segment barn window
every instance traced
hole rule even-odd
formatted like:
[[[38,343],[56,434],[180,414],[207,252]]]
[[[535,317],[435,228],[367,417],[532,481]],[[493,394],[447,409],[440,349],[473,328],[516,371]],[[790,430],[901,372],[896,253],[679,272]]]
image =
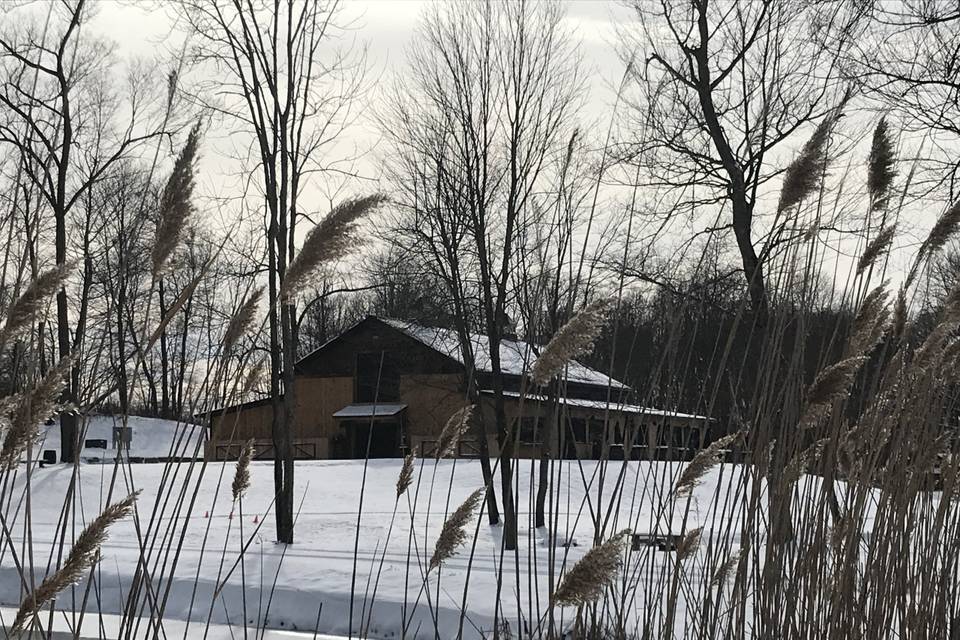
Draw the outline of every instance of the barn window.
[[[356,357],[356,381],[355,401],[361,403],[386,402],[393,402],[399,400],[399,371],[393,359],[388,352],[370,352],[368,353],[358,353]]]

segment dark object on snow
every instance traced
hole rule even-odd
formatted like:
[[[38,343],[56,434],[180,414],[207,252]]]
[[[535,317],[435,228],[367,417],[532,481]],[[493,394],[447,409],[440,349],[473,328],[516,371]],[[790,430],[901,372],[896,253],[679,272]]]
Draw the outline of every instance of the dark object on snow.
[[[84,445],[85,448],[102,449],[107,449],[107,443],[106,439],[86,439]]]
[[[664,533],[660,534],[650,533],[633,533],[631,536],[631,549],[638,552],[642,546],[650,547],[655,546],[660,551],[675,551],[683,537],[681,534],[670,534]]]
[[[43,450],[42,455],[39,466],[42,468],[46,465],[51,465],[56,464],[57,460],[57,451],[52,449]]]

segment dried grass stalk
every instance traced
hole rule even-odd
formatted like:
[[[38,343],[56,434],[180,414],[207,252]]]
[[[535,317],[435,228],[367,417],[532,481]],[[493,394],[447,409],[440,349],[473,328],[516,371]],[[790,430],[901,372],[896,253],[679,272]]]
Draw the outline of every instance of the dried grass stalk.
[[[862,355],[848,357],[821,370],[807,391],[807,405],[804,413],[800,420],[800,427],[808,427],[813,425],[825,416],[830,410],[834,401],[846,395],[850,388],[857,373],[868,358]]]
[[[9,469],[19,464],[21,455],[30,445],[39,439],[41,423],[57,412],[59,399],[66,384],[73,358],[67,357],[47,373],[31,391],[16,396],[16,403],[3,444],[0,448],[0,468]]]
[[[609,300],[598,300],[586,306],[566,323],[551,339],[533,365],[531,376],[535,384],[543,386],[560,373],[571,360],[593,348],[593,342],[599,333],[609,310],[610,304]]]
[[[259,382],[266,368],[266,358],[260,358],[249,371],[241,388],[241,397],[246,396]]]
[[[254,438],[247,441],[238,458],[232,485],[232,498],[234,502],[238,501],[244,494],[250,485],[250,474],[249,467],[254,451]]]
[[[298,293],[306,285],[308,278],[323,265],[337,260],[344,256],[357,244],[355,233],[360,219],[386,200],[383,194],[372,195],[349,199],[339,204],[318,224],[309,231],[302,248],[287,270],[279,293],[281,300],[287,300]]]
[[[894,167],[895,162],[894,145],[889,130],[889,126],[884,116],[878,123],[874,130],[868,164],[868,188],[871,198],[871,209],[878,210],[886,208],[889,200],[890,189],[896,174]]]
[[[467,540],[466,527],[480,502],[484,492],[482,488],[473,492],[454,512],[444,523],[436,543],[435,548],[429,563],[428,572],[439,566],[453,555],[458,547]]]
[[[689,494],[712,468],[719,464],[725,450],[742,436],[742,432],[738,432],[719,438],[706,447],[700,450],[694,457],[681,474],[674,489],[674,497],[678,498]]]
[[[779,214],[796,205],[806,197],[816,190],[827,165],[826,147],[830,134],[838,116],[839,110],[825,117],[805,144],[800,153],[787,168],[785,173],[777,211]]]
[[[406,491],[412,483],[413,478],[414,464],[416,457],[416,448],[405,457],[403,463],[396,485],[396,498],[399,499]]]
[[[711,579],[711,585],[715,587],[722,586],[726,583],[733,570],[738,564],[742,555],[742,550],[739,549],[730,555],[717,569]]]
[[[159,215],[155,240],[151,255],[152,268],[155,276],[163,272],[172,254],[178,245],[188,219],[193,209],[191,201],[194,185],[194,172],[200,138],[200,122],[191,128],[184,146],[174,164],[172,172],[168,179],[161,196]]]
[[[445,424],[437,441],[435,453],[435,459],[439,459],[451,456],[455,452],[460,439],[468,430],[474,407],[470,404],[453,413]]]
[[[859,276],[876,264],[880,257],[888,251],[895,235],[896,227],[896,223],[883,228],[873,240],[866,247],[858,262],[856,272]]]
[[[193,294],[206,272],[206,265],[197,276],[187,284],[161,319],[157,326],[147,341],[144,351],[149,351],[159,339],[168,325],[182,308]]]
[[[5,323],[0,331],[0,347],[19,336],[28,328],[47,300],[63,287],[66,280],[76,264],[72,261],[43,272],[32,281],[23,292],[10,306],[7,311]]]
[[[599,599],[616,577],[621,567],[624,542],[631,530],[622,530],[602,544],[591,549],[565,574],[553,597],[553,604],[563,606],[581,606]]]
[[[888,328],[890,313],[885,283],[871,290],[864,299],[854,321],[851,335],[847,345],[847,355],[857,354],[866,356],[879,342]]]
[[[107,507],[93,522],[88,525],[78,537],[68,556],[60,569],[45,579],[35,590],[24,597],[11,627],[11,635],[16,636],[24,630],[27,623],[45,604],[55,599],[60,592],[81,580],[88,569],[96,562],[100,547],[107,538],[109,528],[116,522],[124,518],[132,511],[139,492],[135,492],[122,500]]]
[[[937,221],[931,230],[921,249],[921,253],[926,253],[926,255],[931,255],[939,250],[949,239],[955,235],[960,227],[960,201],[950,207]]]
[[[681,540],[676,549],[678,559],[682,561],[688,558],[699,548],[702,531],[702,527],[698,527],[686,533]]]
[[[263,288],[261,287],[254,290],[244,301],[236,312],[231,318],[224,336],[223,343],[223,354],[229,354],[242,336],[246,334],[253,322],[256,311],[263,293]]]

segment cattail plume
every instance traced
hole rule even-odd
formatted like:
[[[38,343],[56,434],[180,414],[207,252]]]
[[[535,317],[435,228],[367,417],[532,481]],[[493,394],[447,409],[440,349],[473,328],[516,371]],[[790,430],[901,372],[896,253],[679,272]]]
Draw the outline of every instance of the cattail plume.
[[[63,287],[66,280],[74,267],[75,262],[68,262],[62,265],[46,270],[31,282],[19,297],[8,308],[5,321],[0,333],[0,347],[4,346],[9,340],[15,339],[31,326],[32,322],[47,300]]]
[[[71,368],[72,358],[66,357],[45,375],[33,389],[17,395],[3,444],[0,448],[0,468],[9,469],[17,465],[22,454],[30,445],[38,440],[40,435],[40,424],[56,412],[58,408],[58,401],[65,386]]]
[[[429,563],[428,572],[439,566],[453,555],[456,551],[467,539],[466,527],[480,502],[484,492],[482,488],[473,492],[454,512],[444,523],[436,543],[435,548]]]
[[[159,216],[154,244],[151,254],[153,273],[156,277],[163,272],[171,256],[178,245],[193,208],[191,200],[194,187],[194,175],[200,136],[200,122],[191,128],[184,146],[174,164],[173,171],[169,177],[161,195]]]
[[[468,405],[453,413],[446,422],[437,441],[435,453],[435,459],[439,459],[451,456],[456,450],[461,437],[467,432],[474,409],[473,405]]]
[[[412,483],[414,474],[414,463],[416,459],[416,450],[414,449],[405,457],[396,484],[396,498],[399,499],[407,490]]]
[[[357,244],[356,231],[360,220],[387,199],[382,193],[349,199],[339,204],[318,224],[309,231],[302,248],[287,270],[279,293],[281,300],[286,300],[297,294],[307,283],[310,277],[321,267],[343,257]]]
[[[535,384],[543,386],[560,373],[571,360],[591,350],[593,342],[601,330],[610,306],[608,300],[598,300],[583,308],[564,325],[559,330],[548,343],[532,367],[531,376]]]
[[[223,343],[223,350],[224,354],[229,354],[237,343],[247,332],[252,325],[259,303],[263,293],[263,288],[261,287],[254,290],[244,301],[236,312],[231,318],[224,336]]]
[[[10,629],[11,635],[15,636],[25,630],[27,623],[47,603],[55,599],[60,592],[81,580],[86,571],[95,563],[101,546],[107,538],[109,528],[118,521],[124,518],[132,511],[139,492],[135,492],[122,500],[109,506],[81,532],[61,568],[45,579],[35,590],[24,597]]]
[[[884,209],[888,204],[891,186],[896,175],[894,146],[887,121],[884,116],[878,123],[874,130],[868,164],[868,188],[871,200],[871,209],[876,210]]]
[[[702,480],[709,471],[720,463],[726,449],[741,437],[742,432],[735,433],[719,438],[706,447],[700,450],[682,472],[674,489],[674,497],[678,498],[689,494]]]
[[[254,439],[249,439],[243,448],[238,458],[232,485],[232,498],[234,502],[238,501],[244,494],[250,485],[250,472],[249,468],[254,452]]]
[[[581,606],[599,599],[607,588],[615,579],[621,567],[625,539],[631,534],[628,529],[616,534],[602,544],[591,549],[565,574],[553,597],[553,603],[562,606]]]

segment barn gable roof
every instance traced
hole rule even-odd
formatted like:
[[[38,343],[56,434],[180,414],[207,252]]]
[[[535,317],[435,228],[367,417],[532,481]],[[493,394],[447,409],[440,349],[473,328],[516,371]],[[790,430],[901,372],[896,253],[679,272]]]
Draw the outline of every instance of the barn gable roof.
[[[368,323],[376,322],[391,328],[461,366],[463,362],[458,332],[452,329],[429,327],[408,321],[374,316],[367,317],[296,362],[300,371],[324,351]],[[542,347],[514,339],[502,339],[500,347],[501,370],[505,375],[520,376],[528,374]],[[629,390],[628,386],[621,382],[576,361],[570,361],[565,375],[570,382],[597,387],[610,387],[617,390]],[[484,373],[492,373],[489,343],[485,336],[478,334],[470,334],[477,371]]]
[[[458,332],[452,329],[424,326],[407,321],[384,318],[380,320],[433,349],[463,364]],[[520,376],[528,374],[542,347],[523,341],[505,338],[501,340],[499,353],[501,369],[504,374]],[[594,386],[628,390],[627,385],[602,373],[575,361],[571,360],[567,368],[566,377],[568,381]],[[488,338],[479,334],[470,334],[477,371],[492,373],[491,357]]]

